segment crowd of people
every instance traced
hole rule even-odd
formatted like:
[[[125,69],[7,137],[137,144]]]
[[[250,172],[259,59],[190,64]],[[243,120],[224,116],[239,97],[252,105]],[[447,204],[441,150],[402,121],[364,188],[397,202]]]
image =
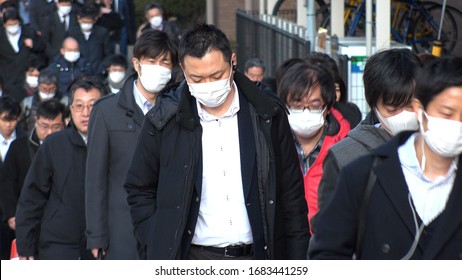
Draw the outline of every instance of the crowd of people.
[[[275,77],[265,77],[265,63],[259,58],[248,59],[241,74],[237,67],[237,58],[225,34],[214,25],[198,24],[181,34],[176,26],[164,20],[165,10],[155,2],[145,7],[145,21],[135,33],[132,61],[127,61],[124,50],[131,42],[123,30],[130,27],[126,16],[117,12],[130,1],[44,1],[39,8],[25,16],[15,1],[1,3],[3,27],[0,31],[0,72],[2,95],[0,99],[0,196],[2,219],[2,259],[8,259],[10,242],[15,238],[20,259],[190,259],[195,260],[214,259],[237,260],[262,259],[460,259],[462,252],[462,193],[458,163],[462,147],[462,58],[419,56],[407,49],[382,50],[367,59],[363,77],[366,99],[371,111],[363,118],[356,104],[348,102],[348,93],[335,61],[327,55],[314,52],[303,58],[292,58],[279,65]]]

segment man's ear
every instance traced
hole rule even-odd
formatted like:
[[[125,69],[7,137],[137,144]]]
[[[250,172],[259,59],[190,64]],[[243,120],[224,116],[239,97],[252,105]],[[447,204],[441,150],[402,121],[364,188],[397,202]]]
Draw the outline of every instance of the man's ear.
[[[232,65],[232,70],[235,71],[236,71],[238,67],[237,64],[237,58],[236,53],[232,53],[231,61]]]

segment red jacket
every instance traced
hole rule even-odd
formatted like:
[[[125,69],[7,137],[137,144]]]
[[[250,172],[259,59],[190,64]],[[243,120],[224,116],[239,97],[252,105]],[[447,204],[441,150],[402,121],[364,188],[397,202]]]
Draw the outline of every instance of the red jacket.
[[[322,166],[325,157],[330,147],[346,137],[351,128],[349,123],[337,109],[331,108],[330,112],[337,122],[338,122],[340,127],[338,132],[334,135],[326,135],[323,142],[320,152],[313,165],[309,169],[304,178],[305,196],[308,206],[308,219],[310,223],[310,229],[311,227],[311,219],[318,211],[318,188],[323,172]]]

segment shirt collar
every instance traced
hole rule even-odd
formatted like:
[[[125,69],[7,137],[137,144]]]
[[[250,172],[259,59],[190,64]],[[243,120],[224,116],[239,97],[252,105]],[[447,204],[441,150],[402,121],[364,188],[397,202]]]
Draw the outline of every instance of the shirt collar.
[[[135,80],[134,83],[133,92],[134,90],[134,96],[136,103],[140,108],[143,112],[145,115],[147,111],[154,106],[154,105],[149,102],[145,96],[141,93],[137,87],[136,82],[138,80]]]
[[[229,117],[233,117],[240,110],[239,99],[239,94],[238,89],[234,81],[233,82],[233,86],[235,90],[234,92],[234,96],[232,102],[230,106],[224,115],[219,118]],[[201,121],[210,121],[218,119],[216,118],[218,117],[214,116],[206,111],[206,110],[202,108],[201,104],[196,98],[196,104],[198,112],[199,118],[200,116]]]
[[[448,179],[452,174],[456,172],[457,169],[458,157],[455,158],[451,164],[446,175],[438,177],[434,180],[427,178],[424,174],[417,158],[416,149],[414,144],[417,136],[421,133],[417,132],[410,136],[406,142],[398,148],[398,153],[399,157],[402,167],[408,170],[417,177],[424,181],[429,183],[433,182],[434,186],[439,184],[441,182]]]
[[[6,139],[0,132],[0,143],[10,143],[14,140],[16,139],[16,130],[14,130],[10,137],[8,138],[10,139]]]

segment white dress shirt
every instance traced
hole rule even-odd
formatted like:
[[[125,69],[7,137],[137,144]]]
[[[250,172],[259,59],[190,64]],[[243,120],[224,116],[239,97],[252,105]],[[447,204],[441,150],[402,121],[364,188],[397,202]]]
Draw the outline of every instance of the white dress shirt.
[[[13,132],[9,139],[5,139],[5,138],[0,132],[0,152],[1,160],[4,161],[7,153],[9,149],[11,142],[13,142],[16,138],[16,131],[13,131]]]
[[[15,52],[18,53],[20,49],[19,48],[19,41],[22,31],[21,29],[17,34],[13,35],[9,34],[5,29],[5,32],[7,36],[9,42]]]
[[[203,130],[202,137],[202,145],[203,165],[201,198],[199,215],[191,244],[206,246],[224,247],[229,245],[242,243],[249,244],[253,243],[251,228],[245,204],[241,172],[240,151],[238,124],[239,98],[236,85],[233,84],[235,91],[234,97],[229,109],[222,117],[218,118],[206,112],[197,101],[197,106],[201,125]]]
[[[143,95],[139,90],[136,85],[136,80],[134,83],[134,95],[136,103],[141,110],[142,110],[144,115],[153,107],[154,107],[154,104],[150,103]]]
[[[416,211],[426,226],[432,222],[436,217],[444,211],[451,191],[454,183],[458,163],[457,157],[452,163],[446,175],[438,177],[434,180],[429,179],[424,175],[417,158],[414,143],[416,136],[420,134],[417,132],[410,137],[398,150],[398,154],[406,182]]]

